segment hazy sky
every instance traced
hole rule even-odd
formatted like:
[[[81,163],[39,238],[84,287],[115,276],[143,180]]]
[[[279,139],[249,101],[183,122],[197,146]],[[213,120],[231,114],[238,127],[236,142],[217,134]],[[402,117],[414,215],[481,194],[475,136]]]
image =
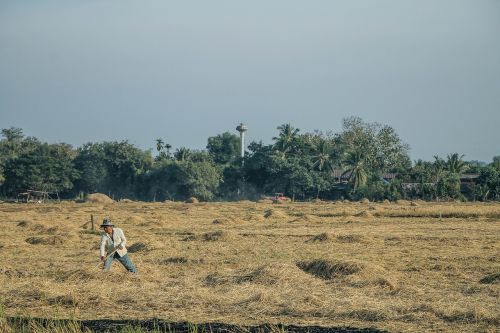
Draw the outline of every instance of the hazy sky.
[[[204,148],[208,137],[227,131],[237,133],[234,128],[242,121],[249,127],[247,139],[270,143],[280,124],[289,123],[303,131],[340,131],[342,118],[353,115],[362,117],[366,121],[390,125],[411,147],[411,158],[431,160],[433,155],[459,152],[469,159],[489,160],[500,153],[500,0],[335,0],[172,1],[162,0],[132,1],[122,0],[38,1],[0,0],[0,128],[21,127],[27,134],[48,142],[66,142],[77,146],[90,141],[126,139],[144,149],[155,148],[155,138],[162,138],[175,147]]]

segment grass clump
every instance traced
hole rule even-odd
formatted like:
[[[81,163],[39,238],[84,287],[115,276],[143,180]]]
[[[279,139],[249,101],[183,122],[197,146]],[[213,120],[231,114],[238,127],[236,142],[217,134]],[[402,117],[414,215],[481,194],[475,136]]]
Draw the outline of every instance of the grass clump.
[[[222,231],[216,231],[212,232],[203,233],[202,238],[205,241],[218,241],[227,238],[227,233]]]
[[[362,241],[363,240],[363,236],[362,235],[354,234],[347,234],[345,235],[337,235],[337,241],[341,242],[342,243],[358,243]]]
[[[330,241],[332,240],[332,236],[330,234],[326,233],[323,233],[316,235],[306,241],[308,242],[323,242]]]
[[[149,250],[147,245],[146,244],[141,242],[136,242],[138,243],[135,243],[128,248],[128,252],[132,253],[148,251]]]
[[[28,243],[32,245],[61,245],[65,243],[65,239],[63,237],[59,236],[49,236],[45,237],[30,237],[25,240]]]
[[[312,261],[302,261],[297,263],[298,267],[308,273],[325,280],[333,280],[339,277],[354,274],[361,271],[364,267],[358,263],[350,262],[337,261],[327,260],[314,260]]]
[[[483,284],[496,284],[500,282],[500,273],[495,273],[484,276],[483,278],[481,278],[479,282]]]

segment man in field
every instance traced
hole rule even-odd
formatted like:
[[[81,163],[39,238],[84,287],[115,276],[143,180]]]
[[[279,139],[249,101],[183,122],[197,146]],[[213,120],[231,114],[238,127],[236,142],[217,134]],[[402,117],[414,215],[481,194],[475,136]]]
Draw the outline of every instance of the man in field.
[[[129,257],[127,253],[126,244],[126,239],[123,230],[119,228],[114,228],[114,227],[109,218],[105,218],[101,227],[104,231],[101,238],[100,253],[100,259],[104,262],[103,271],[108,272],[114,259],[117,259],[129,272],[136,273],[138,272]]]

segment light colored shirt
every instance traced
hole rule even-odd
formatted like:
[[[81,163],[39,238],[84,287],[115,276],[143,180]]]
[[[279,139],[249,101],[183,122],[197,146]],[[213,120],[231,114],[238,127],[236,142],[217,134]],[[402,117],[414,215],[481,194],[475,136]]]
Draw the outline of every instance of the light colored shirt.
[[[119,228],[113,228],[113,232],[112,235],[108,235],[106,232],[102,233],[101,239],[100,252],[100,256],[104,256],[112,252],[121,244],[123,248],[116,251],[120,257],[124,256],[127,252],[126,246],[126,239],[123,230]]]

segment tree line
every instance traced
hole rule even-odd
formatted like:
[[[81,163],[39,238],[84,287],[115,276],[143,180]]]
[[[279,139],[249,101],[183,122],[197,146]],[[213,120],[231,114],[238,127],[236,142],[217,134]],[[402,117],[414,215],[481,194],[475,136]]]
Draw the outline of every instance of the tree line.
[[[272,138],[273,143],[251,142],[247,148],[244,159],[240,157],[240,140],[237,135],[226,132],[208,138],[206,149],[195,150],[184,147],[175,149],[161,138],[157,139],[155,150],[142,150],[127,141],[90,142],[76,148],[64,143],[49,144],[32,137],[26,137],[21,129],[12,127],[1,131],[0,150],[0,193],[2,197],[12,198],[29,189],[56,193],[63,198],[80,198],[89,193],[104,193],[116,199],[125,198],[148,201],[181,200],[193,197],[206,201],[221,200],[254,199],[279,192],[296,200],[322,199],[381,200],[413,199],[436,200],[498,200],[500,196],[500,156],[495,156],[490,164],[464,160],[462,155],[452,153],[443,158],[435,156],[433,161],[410,161],[408,144],[403,142],[392,127],[375,123],[368,123],[357,117],[350,117],[343,120],[340,133],[328,132],[303,133],[289,124],[279,125],[277,135]],[[476,174],[469,182],[463,183],[464,173]],[[389,180],[387,174],[393,175]]]

